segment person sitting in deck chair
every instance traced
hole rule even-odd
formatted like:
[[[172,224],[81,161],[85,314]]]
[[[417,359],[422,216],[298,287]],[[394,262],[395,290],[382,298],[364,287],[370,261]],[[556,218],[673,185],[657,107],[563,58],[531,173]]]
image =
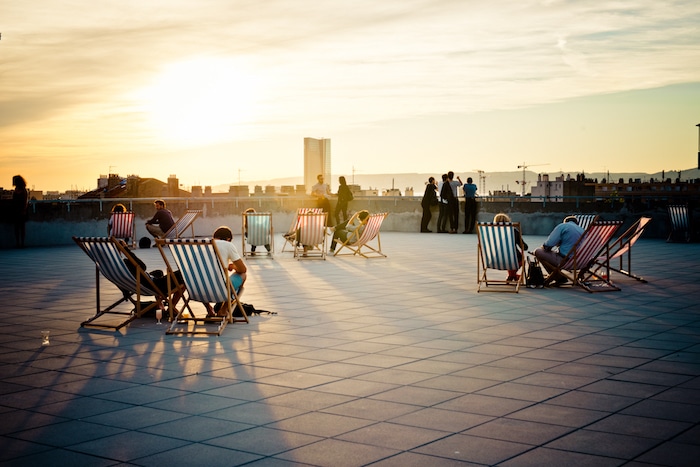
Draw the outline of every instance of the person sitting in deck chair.
[[[236,248],[232,242],[233,234],[230,228],[225,226],[218,227],[213,235],[215,244],[224,263],[228,265],[228,271],[234,273],[229,276],[232,284],[238,295],[242,286],[245,282],[247,277],[247,268]],[[214,309],[221,315],[226,310],[221,310],[223,303],[217,303]]]
[[[334,227],[332,240],[329,251],[330,253],[334,253],[339,239],[342,242],[346,242],[349,237],[353,232],[357,232],[356,237],[357,239],[361,235],[369,215],[369,211],[363,210],[356,216],[354,216],[349,220],[339,224]]]
[[[545,268],[550,274],[553,270],[552,266],[558,266],[581,237],[585,231],[578,225],[578,219],[574,216],[567,216],[560,224],[555,227],[546,240],[543,245],[535,250],[534,254]],[[559,275],[555,280],[555,285],[561,285],[568,281],[565,276]]]
[[[156,211],[154,215],[150,220],[146,221],[146,227],[149,233],[155,238],[164,238],[166,233],[175,223],[171,211],[166,208],[166,204],[164,200],[159,199],[154,201]]]

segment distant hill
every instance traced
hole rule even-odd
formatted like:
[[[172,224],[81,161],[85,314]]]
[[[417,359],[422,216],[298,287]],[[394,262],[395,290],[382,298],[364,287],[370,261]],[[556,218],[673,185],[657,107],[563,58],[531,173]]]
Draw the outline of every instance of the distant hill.
[[[380,191],[392,188],[398,189],[404,194],[407,187],[413,187],[415,196],[422,195],[426,183],[429,177],[434,176],[438,181],[441,174],[413,173],[401,173],[399,174],[355,174],[353,183],[353,176],[346,174],[334,174],[331,186],[334,193],[337,189],[338,183],[337,179],[339,175],[345,175],[348,183],[358,184],[365,189],[374,188]],[[510,190],[517,193],[521,193],[521,186],[518,182],[523,178],[523,171],[512,171],[508,172],[485,172],[485,178],[486,193],[498,190]],[[675,180],[678,176],[678,171],[660,172],[650,174],[638,172],[614,173],[608,173],[597,172],[585,173],[586,178],[601,181],[609,176],[610,180],[616,181],[622,178],[626,183],[630,179],[634,180],[638,179],[643,180],[668,178]],[[255,185],[266,186],[272,185],[278,187],[286,185],[294,186],[303,183],[303,176],[294,177],[242,182],[250,187],[251,191]],[[562,172],[546,171],[525,171],[525,177],[527,182],[525,192],[529,194],[531,185],[536,183],[539,173],[549,174],[551,180],[562,174]],[[467,177],[471,177],[481,192],[482,185],[479,179],[479,174],[473,171],[455,172],[466,183]],[[696,169],[681,170],[681,180],[700,179],[700,170]],[[229,192],[229,185],[238,185],[237,181],[226,185],[219,185],[212,188],[214,192]],[[563,176],[569,175],[574,179],[578,172],[563,172]]]

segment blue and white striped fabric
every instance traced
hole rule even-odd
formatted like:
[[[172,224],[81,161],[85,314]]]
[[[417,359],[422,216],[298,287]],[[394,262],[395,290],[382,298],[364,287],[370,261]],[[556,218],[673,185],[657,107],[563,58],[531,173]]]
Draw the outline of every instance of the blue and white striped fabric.
[[[212,239],[168,239],[164,242],[168,247],[183,277],[188,295],[193,300],[206,303],[221,302],[226,302],[232,293],[227,269],[224,265]]]
[[[516,270],[520,268],[519,257],[516,247],[515,230],[513,223],[478,223],[479,244],[485,268],[501,270]]]
[[[271,213],[244,213],[247,230],[247,238],[246,240],[249,245],[261,246],[263,245],[271,245]]]
[[[124,258],[116,245],[109,238],[95,237],[76,237],[76,240],[83,249],[96,264],[101,274],[111,282],[121,289],[134,293],[139,293],[142,295],[152,296],[161,295],[156,293],[143,284],[138,285],[136,279],[131,273],[124,262]]]

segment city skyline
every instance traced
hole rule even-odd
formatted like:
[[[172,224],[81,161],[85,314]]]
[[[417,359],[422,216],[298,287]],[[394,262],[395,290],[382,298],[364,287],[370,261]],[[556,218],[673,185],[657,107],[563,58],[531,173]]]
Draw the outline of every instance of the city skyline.
[[[550,172],[669,172],[697,166],[700,123],[700,6],[695,2],[638,0],[633,3],[543,1],[476,1],[352,2],[273,1],[256,4],[241,1],[123,2],[98,6],[86,0],[37,0],[33,2],[11,2],[3,6],[0,47],[0,139],[0,186],[10,188],[12,175],[22,174],[30,185],[46,191],[94,188],[98,173],[177,175],[184,185],[216,185],[303,175],[303,138],[330,138],[333,142],[333,174],[410,172],[438,174],[450,169],[516,171],[519,165],[540,166]]]

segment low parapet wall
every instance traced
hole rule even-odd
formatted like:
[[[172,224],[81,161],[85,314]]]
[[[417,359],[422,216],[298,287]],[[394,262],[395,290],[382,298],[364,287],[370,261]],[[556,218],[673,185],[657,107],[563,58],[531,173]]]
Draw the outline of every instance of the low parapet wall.
[[[28,247],[72,244],[72,236],[106,236],[110,210],[114,204],[121,203],[136,213],[136,239],[148,236],[144,223],[154,214],[153,199],[115,199],[108,200],[38,201],[32,202],[26,226],[26,243]],[[619,203],[586,203],[577,198],[566,202],[530,202],[518,201],[517,197],[479,202],[478,221],[491,221],[496,213],[505,212],[515,221],[521,222],[524,235],[546,235],[567,215],[575,213],[597,213],[604,219],[620,219],[625,221],[624,229],[643,215],[649,216],[653,219],[644,236],[648,238],[667,238],[670,226],[664,202],[633,206]],[[176,218],[189,209],[198,209],[204,212],[194,223],[195,236],[210,236],[218,226],[228,225],[237,236],[241,231],[241,212],[251,207],[260,212],[272,212],[274,233],[280,234],[288,230],[299,207],[314,207],[314,201],[308,197],[266,197],[232,198],[215,197],[211,198],[166,198],[167,205]],[[390,212],[381,229],[386,231],[419,232],[422,213],[419,197],[357,197],[349,205],[350,212],[366,209],[372,212]],[[7,207],[4,203],[0,220],[0,248],[10,248],[14,246],[14,231]],[[434,231],[438,214],[436,206],[429,228]],[[464,230],[463,203],[461,204],[459,231]],[[336,223],[331,212],[330,224]]]

